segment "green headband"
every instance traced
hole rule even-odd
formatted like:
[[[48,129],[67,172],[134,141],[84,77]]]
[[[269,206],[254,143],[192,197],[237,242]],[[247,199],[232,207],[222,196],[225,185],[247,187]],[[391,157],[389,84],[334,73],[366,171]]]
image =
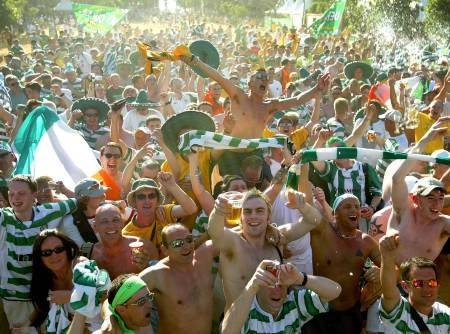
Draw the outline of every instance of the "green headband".
[[[122,305],[141,289],[147,287],[146,283],[138,276],[131,276],[124,281],[122,285],[117,292],[113,300],[112,304],[108,305],[110,310],[117,320],[121,330],[121,333],[126,334],[134,333],[135,332],[127,328],[123,320],[120,316],[115,310],[118,305]]]

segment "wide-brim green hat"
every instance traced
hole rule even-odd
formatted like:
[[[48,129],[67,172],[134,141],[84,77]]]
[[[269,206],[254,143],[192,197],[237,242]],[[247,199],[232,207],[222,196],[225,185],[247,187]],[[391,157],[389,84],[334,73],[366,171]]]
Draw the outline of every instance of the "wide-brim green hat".
[[[220,61],[220,57],[218,52],[214,45],[208,41],[204,40],[197,40],[189,45],[189,49],[192,54],[196,56],[203,62],[215,69],[219,68]],[[209,76],[201,70],[196,66],[192,66],[193,71],[205,79]]]
[[[215,131],[215,124],[213,119],[207,114],[202,112],[196,111],[187,111],[173,116],[166,121],[163,125],[161,129],[163,136],[164,141],[171,151],[175,153],[178,152],[178,141],[179,135],[182,130],[203,130],[213,132]]]
[[[150,101],[148,98],[147,92],[145,90],[141,90],[134,101],[127,102],[127,104],[133,107],[152,108],[159,107],[160,105],[159,103],[155,103]]]
[[[372,66],[366,63],[358,61],[353,61],[345,65],[344,69],[344,73],[347,79],[353,79],[355,71],[357,68],[361,68],[363,72],[363,79],[365,80],[369,79],[372,75],[373,74],[373,70]]]
[[[128,193],[127,198],[127,202],[130,207],[136,208],[135,201],[135,196],[134,196],[137,191],[144,189],[154,189],[157,191],[158,195],[158,202],[161,203],[164,201],[164,197],[157,184],[154,180],[147,178],[141,178],[136,180],[132,183],[132,187],[130,192]]]
[[[99,121],[100,123],[105,121],[110,108],[108,104],[104,101],[98,98],[90,97],[87,97],[76,100],[72,105],[71,109],[72,113],[73,111],[78,109],[82,111],[83,112],[88,109],[94,109],[98,111],[99,113]]]

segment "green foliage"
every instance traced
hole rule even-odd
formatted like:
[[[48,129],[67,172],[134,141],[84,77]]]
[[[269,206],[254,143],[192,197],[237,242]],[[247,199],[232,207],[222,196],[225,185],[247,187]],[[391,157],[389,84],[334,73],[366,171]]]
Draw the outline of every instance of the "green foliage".
[[[426,11],[425,23],[427,31],[432,34],[436,34],[440,36],[448,38],[449,33],[450,35],[450,0],[428,0]]]

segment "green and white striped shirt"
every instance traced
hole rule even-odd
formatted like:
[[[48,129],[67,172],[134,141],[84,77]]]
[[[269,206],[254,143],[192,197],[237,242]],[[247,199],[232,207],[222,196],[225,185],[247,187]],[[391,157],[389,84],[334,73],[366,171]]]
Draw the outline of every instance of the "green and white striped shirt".
[[[90,147],[94,150],[100,150],[100,148],[108,143],[110,139],[110,130],[106,127],[101,127],[94,131],[88,129],[84,123],[80,123],[76,125],[75,129],[79,131]]]
[[[34,241],[41,231],[45,229],[57,228],[63,217],[76,209],[76,200],[71,199],[55,203],[50,203],[33,207],[33,216],[32,220],[23,222],[16,218],[12,208],[7,208],[0,210],[0,296],[6,299],[24,301],[30,299],[30,290],[32,266],[32,254]]]
[[[381,183],[374,169],[369,165],[367,165],[367,176],[365,176],[362,162],[355,160],[353,166],[349,169],[343,169],[338,167],[334,161],[325,161],[326,167],[324,172],[318,174],[321,176],[327,181],[330,194],[330,203],[333,203],[335,198],[345,193],[351,193],[358,197],[361,203],[362,204],[366,203],[366,187],[372,196],[381,196]],[[366,179],[368,180],[368,184],[366,184]]]
[[[333,136],[335,136],[342,137],[342,138],[346,137],[345,128],[344,124],[339,121],[334,117],[327,120],[327,123],[326,123],[332,132],[333,132]]]
[[[388,334],[406,333],[409,334],[420,334],[420,330],[412,318],[411,313],[411,306],[408,300],[403,297],[402,296],[399,304],[389,313],[384,310],[381,302],[380,305],[379,314],[382,325],[383,333]],[[419,313],[423,320],[432,334],[446,334],[450,333],[450,308],[443,304],[436,302],[432,305],[432,315],[428,317]]]
[[[247,319],[241,331],[241,334],[265,334],[269,333],[286,334],[294,334],[301,333],[301,327],[319,313],[326,313],[329,309],[328,303],[322,302],[318,294],[308,289],[298,290],[294,289],[288,294],[284,303],[278,316],[274,319],[272,315],[263,310],[259,305],[256,296],[254,299]]]

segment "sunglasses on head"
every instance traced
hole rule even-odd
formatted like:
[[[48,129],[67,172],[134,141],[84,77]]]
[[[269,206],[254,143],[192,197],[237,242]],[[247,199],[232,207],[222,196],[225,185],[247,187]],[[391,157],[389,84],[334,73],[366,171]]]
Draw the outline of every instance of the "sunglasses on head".
[[[112,158],[113,156],[116,160],[117,159],[121,158],[121,155],[120,154],[106,153],[103,155],[108,159]]]
[[[405,281],[413,287],[416,288],[423,288],[425,284],[429,287],[431,288],[438,287],[439,283],[437,279],[422,280],[416,279],[411,280],[413,281]]]
[[[128,304],[125,304],[125,306],[136,306],[140,307],[144,305],[148,302],[152,302],[154,298],[154,297],[153,293],[149,293],[144,296],[138,299],[136,302]]]
[[[148,199],[150,200],[154,199],[158,197],[157,193],[152,193],[148,194],[137,194],[136,197],[137,200],[143,200]]]
[[[175,248],[179,248],[183,246],[185,244],[191,244],[194,240],[193,236],[192,235],[188,235],[186,238],[182,239],[176,239],[170,242],[169,243],[170,246],[175,249]]]
[[[41,252],[41,256],[46,257],[48,257],[52,255],[53,253],[58,254],[59,254],[65,251],[66,248],[63,246],[58,246],[53,249],[49,249],[43,250]]]

